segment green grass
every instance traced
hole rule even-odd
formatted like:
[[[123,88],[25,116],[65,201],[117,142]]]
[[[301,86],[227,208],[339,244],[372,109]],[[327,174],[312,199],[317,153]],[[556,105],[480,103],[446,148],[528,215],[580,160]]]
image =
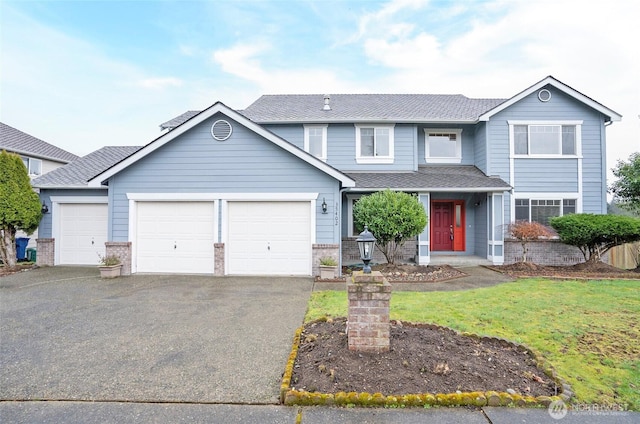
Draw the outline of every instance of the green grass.
[[[394,292],[391,301],[391,319],[435,323],[459,330],[484,335],[497,336],[525,344],[551,363],[558,373],[573,387],[578,401],[582,403],[610,403],[625,404],[629,409],[640,410],[640,281],[553,281],[542,279],[524,279],[511,283],[501,284],[490,288],[450,292]],[[313,292],[305,320],[309,321],[326,316],[347,316],[346,292],[342,291]]]

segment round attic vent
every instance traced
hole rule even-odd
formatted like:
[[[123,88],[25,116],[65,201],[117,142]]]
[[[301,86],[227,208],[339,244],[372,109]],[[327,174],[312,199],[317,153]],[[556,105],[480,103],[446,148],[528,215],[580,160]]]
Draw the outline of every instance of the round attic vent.
[[[551,99],[551,95],[550,91],[546,89],[543,89],[538,92],[538,96],[539,100],[543,102],[547,102]]]
[[[232,127],[228,121],[224,120],[218,120],[213,123],[211,129],[211,133],[214,139],[221,141],[227,140],[230,136],[232,132]]]

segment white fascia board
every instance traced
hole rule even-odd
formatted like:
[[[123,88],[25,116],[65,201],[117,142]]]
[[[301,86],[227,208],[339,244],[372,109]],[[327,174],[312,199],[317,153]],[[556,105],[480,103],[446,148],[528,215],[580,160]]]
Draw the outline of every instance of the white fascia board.
[[[437,118],[436,119],[418,118],[409,119],[405,118],[370,118],[366,119],[360,118],[335,118],[333,119],[287,119],[268,121],[256,121],[259,125],[282,124],[353,124],[360,124],[364,123],[369,124],[376,123],[385,124],[389,124],[393,123],[398,124],[474,124],[479,121],[476,119],[463,119],[459,120],[455,119]]]
[[[387,190],[409,192],[442,192],[465,193],[490,192],[501,193],[510,191],[513,189],[509,187],[489,187],[467,188],[427,188],[423,187],[419,188],[415,187],[409,188],[397,188],[381,187],[379,188],[358,188],[349,190],[348,193],[359,193],[381,191]]]
[[[309,201],[318,199],[319,193],[315,192],[301,193],[292,192],[276,193],[240,193],[236,192],[230,193],[163,193],[127,193],[127,199],[135,201],[213,201],[217,200],[240,201]]]
[[[67,186],[65,185],[49,186],[33,185],[34,188],[37,188],[41,190],[57,190],[61,189],[68,190],[85,190],[89,189],[93,190],[98,189],[106,190],[109,188],[106,186],[92,187],[86,186],[88,185],[76,186],[71,185]]]
[[[322,161],[307,153],[250,120],[246,117],[220,102],[216,103],[171,131],[159,137],[122,161],[91,179],[88,183],[88,187],[98,187],[109,178],[125,169],[139,160],[195,127],[219,112],[224,114],[235,121],[312,165],[341,182],[344,187],[354,187],[356,182]]]
[[[551,85],[561,91],[575,98],[588,106],[609,117],[611,121],[620,121],[622,117],[621,115],[590,98],[570,87],[562,83],[551,76],[549,76],[530,87],[492,109],[479,117],[478,121],[487,121],[494,115],[507,108],[531,94],[547,85]]]
[[[51,196],[49,200],[53,203],[74,203],[79,204],[104,203],[108,203],[108,196]]]

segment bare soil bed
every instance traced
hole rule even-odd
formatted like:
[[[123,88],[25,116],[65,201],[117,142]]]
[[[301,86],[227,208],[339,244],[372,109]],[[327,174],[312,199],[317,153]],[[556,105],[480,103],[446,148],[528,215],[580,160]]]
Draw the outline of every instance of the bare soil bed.
[[[556,383],[537,366],[536,361],[526,348],[496,339],[472,337],[461,335],[449,329],[425,324],[411,324],[394,321],[391,326],[390,351],[374,355],[349,351],[346,331],[346,319],[340,318],[332,321],[309,323],[303,331],[291,383],[292,388],[313,392],[331,393],[344,392],[364,392],[394,395],[428,393],[447,393],[481,391],[512,391],[525,396],[550,396],[558,394]]]
[[[488,268],[517,277],[532,277],[565,278],[597,279],[606,278],[640,279],[640,267],[633,270],[626,270],[614,267],[602,262],[591,262],[581,263],[571,266],[545,266],[527,262],[520,262],[515,264],[496,266],[489,266]]]

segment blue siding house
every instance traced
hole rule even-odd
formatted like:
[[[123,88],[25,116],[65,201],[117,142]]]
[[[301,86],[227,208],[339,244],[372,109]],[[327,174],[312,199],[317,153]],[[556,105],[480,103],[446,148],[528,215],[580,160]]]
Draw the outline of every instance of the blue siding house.
[[[320,257],[331,256],[345,263],[358,260],[352,209],[360,197],[386,188],[415,194],[430,218],[424,232],[404,247],[403,260],[426,264],[456,257],[478,258],[497,265],[514,260],[506,248],[505,227],[518,218],[547,223],[550,217],[579,212],[606,213],[606,126],[622,116],[550,76],[508,99],[472,99],[461,95],[383,94],[327,95],[264,95],[240,112],[217,103],[202,112],[190,111],[161,125],[163,135],[141,148],[113,156],[96,166],[91,176],[81,172],[77,179],[63,178],[53,172],[33,181],[45,203],[51,204],[52,213],[43,218],[41,237],[49,264],[81,262],[83,245],[96,246],[95,228],[71,226],[100,209],[103,230],[107,252],[119,255],[125,263],[125,273],[146,272],[207,273],[217,275],[317,275]],[[65,172],[75,175],[73,162]]]

